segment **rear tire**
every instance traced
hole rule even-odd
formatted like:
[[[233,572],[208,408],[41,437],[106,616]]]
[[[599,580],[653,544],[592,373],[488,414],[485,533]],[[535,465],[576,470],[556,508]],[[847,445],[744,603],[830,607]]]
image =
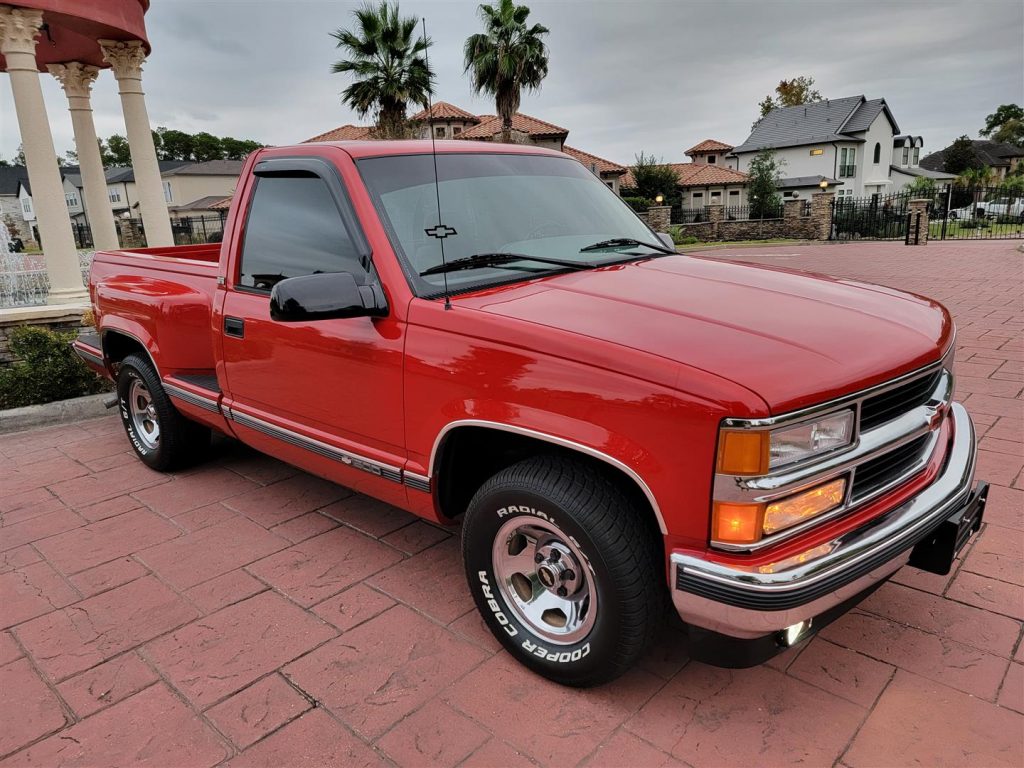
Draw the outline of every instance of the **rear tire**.
[[[138,457],[150,468],[160,471],[170,471],[191,465],[205,457],[210,443],[211,430],[184,417],[174,406],[163,388],[158,375],[149,360],[139,355],[129,355],[122,362],[118,373],[117,388],[119,411],[126,433]]]
[[[517,660],[544,677],[565,685],[586,687],[608,682],[627,671],[650,646],[664,613],[660,547],[645,524],[643,514],[608,476],[587,464],[558,456],[530,458],[499,472],[480,488],[470,503],[463,528],[463,555],[470,589],[481,614],[494,635]]]

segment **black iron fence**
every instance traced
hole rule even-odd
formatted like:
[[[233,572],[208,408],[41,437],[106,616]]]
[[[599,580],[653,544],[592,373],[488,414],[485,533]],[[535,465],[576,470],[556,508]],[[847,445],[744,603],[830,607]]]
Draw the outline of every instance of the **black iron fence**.
[[[226,218],[226,211],[219,214],[177,217],[169,218],[175,245],[190,245],[221,242]],[[145,246],[145,231],[141,220],[135,219],[128,221],[115,218],[115,227],[117,232],[119,243],[122,248],[140,247],[137,242],[129,242],[126,238],[126,230],[132,229]],[[73,220],[72,230],[77,249],[90,250],[95,248],[95,244],[89,223]]]
[[[996,186],[974,187],[953,185],[936,190],[929,207],[929,239],[1024,239],[1024,188],[1017,188],[1012,181],[1008,184]]]
[[[877,194],[865,197],[836,197],[832,204],[832,239],[845,240],[862,239],[887,240],[906,239],[908,231],[908,219],[910,192],[904,192],[885,196]]]
[[[726,220],[736,221],[768,219],[779,219],[783,218],[783,206],[761,205],[748,205],[746,206],[728,206],[724,208],[723,217]]]

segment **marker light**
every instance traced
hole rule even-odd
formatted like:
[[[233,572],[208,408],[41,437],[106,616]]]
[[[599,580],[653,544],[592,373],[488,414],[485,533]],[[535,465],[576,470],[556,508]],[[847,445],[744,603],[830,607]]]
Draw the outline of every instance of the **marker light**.
[[[712,538],[717,542],[735,544],[747,544],[757,542],[762,536],[762,516],[764,509],[764,504],[740,504],[725,502],[715,502],[713,507],[712,526]]]
[[[769,433],[761,431],[721,430],[719,442],[718,473],[737,475],[754,475],[763,474],[767,471],[769,463]]]

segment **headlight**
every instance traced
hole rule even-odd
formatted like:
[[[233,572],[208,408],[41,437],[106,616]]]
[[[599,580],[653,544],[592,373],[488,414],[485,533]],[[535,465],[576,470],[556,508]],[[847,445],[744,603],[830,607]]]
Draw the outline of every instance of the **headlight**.
[[[774,430],[770,433],[769,458],[769,469],[797,462],[818,454],[825,453],[850,444],[853,436],[854,410],[847,410],[791,427]]]
[[[854,430],[855,412],[850,409],[798,424],[769,431],[760,430],[722,430],[720,435],[717,471],[722,474],[741,475],[758,475],[851,444]]]

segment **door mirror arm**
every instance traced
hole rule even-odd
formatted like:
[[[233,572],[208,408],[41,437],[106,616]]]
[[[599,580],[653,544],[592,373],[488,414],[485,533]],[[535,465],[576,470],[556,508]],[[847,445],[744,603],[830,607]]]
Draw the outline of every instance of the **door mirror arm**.
[[[353,274],[346,272],[335,272],[300,276],[284,279],[273,286],[270,298],[270,317],[277,322],[295,322],[358,317],[382,317],[388,315],[388,307],[385,295],[378,282],[359,286]]]

